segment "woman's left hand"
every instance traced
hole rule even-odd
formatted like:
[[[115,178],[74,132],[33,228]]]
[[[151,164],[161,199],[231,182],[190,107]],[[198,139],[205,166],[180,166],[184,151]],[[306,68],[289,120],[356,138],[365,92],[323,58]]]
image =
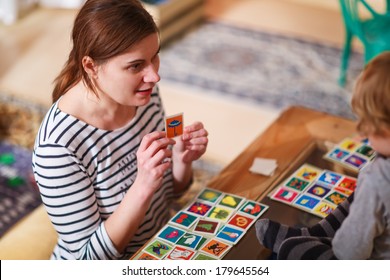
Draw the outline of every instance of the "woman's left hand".
[[[208,141],[208,133],[201,122],[196,122],[186,127],[185,126],[183,133],[177,141],[173,148],[174,157],[178,157],[182,162],[187,164],[198,159],[206,152]]]

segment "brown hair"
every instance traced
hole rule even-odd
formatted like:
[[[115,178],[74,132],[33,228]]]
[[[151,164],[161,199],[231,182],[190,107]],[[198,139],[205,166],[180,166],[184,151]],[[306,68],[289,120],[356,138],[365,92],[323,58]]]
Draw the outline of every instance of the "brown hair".
[[[377,56],[368,63],[356,82],[351,103],[353,109],[359,120],[357,128],[359,132],[365,135],[373,133],[380,135],[390,128],[390,52],[384,52]]]
[[[138,0],[87,0],[79,12],[74,22],[72,33],[72,40],[73,46],[67,61],[58,77],[54,80],[55,86],[52,95],[53,102],[55,102],[73,86],[82,80],[89,89],[96,94],[93,84],[88,75],[83,68],[82,61],[83,57],[88,56],[92,58],[97,64],[102,64],[109,59],[126,51],[133,45],[137,43],[149,35],[159,31],[151,15],[146,11]]]

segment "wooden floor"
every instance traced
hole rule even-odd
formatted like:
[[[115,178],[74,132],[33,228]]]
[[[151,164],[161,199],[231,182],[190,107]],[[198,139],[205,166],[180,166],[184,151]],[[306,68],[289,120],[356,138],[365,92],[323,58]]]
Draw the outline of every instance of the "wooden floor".
[[[66,59],[70,46],[69,34],[76,11],[72,10],[58,10],[36,9],[11,26],[0,26],[0,94],[10,94],[48,107],[51,103],[50,95],[52,88],[52,81],[58,73]],[[288,34],[339,46],[343,43],[343,25],[337,4],[337,0],[228,0],[206,0],[206,6],[205,11],[208,18],[228,22],[240,26],[279,33]],[[181,88],[161,80],[162,94],[167,113],[176,113],[178,109],[186,114],[186,122],[197,120],[203,121],[210,133],[210,143],[205,158],[211,161],[224,165],[232,160],[258,135],[267,128],[280,112],[266,108],[234,104],[227,101],[198,94],[192,88]],[[247,120],[253,120],[244,126],[237,116],[241,116]]]

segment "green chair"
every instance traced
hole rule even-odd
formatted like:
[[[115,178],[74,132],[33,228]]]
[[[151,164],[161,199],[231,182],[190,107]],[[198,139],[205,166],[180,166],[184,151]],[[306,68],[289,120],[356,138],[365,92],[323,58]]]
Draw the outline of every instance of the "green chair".
[[[368,63],[373,57],[386,50],[390,50],[390,0],[386,0],[386,10],[382,12],[375,11],[372,6],[364,0],[339,0],[342,14],[345,26],[345,40],[341,60],[341,69],[338,83],[342,86],[345,85],[349,58],[350,54],[352,39],[356,36],[361,42],[364,48],[364,64]],[[361,12],[365,12],[368,16],[363,17]]]

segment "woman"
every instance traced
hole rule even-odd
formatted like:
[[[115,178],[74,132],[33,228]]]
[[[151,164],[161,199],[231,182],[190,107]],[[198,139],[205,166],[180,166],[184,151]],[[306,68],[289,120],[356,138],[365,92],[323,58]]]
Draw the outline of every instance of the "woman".
[[[42,123],[36,139],[33,157],[33,169],[43,202],[58,234],[58,242],[51,259],[127,259],[143,245],[168,219],[168,208],[173,198],[187,189],[192,181],[192,162],[205,153],[208,141],[207,132],[200,121],[184,128],[184,134],[176,139],[168,139],[164,130],[164,112],[156,85],[159,81],[159,39],[158,30],[152,18],[138,0],[87,0],[75,19],[72,33],[73,47],[62,71],[56,80],[53,96],[53,104]]]

